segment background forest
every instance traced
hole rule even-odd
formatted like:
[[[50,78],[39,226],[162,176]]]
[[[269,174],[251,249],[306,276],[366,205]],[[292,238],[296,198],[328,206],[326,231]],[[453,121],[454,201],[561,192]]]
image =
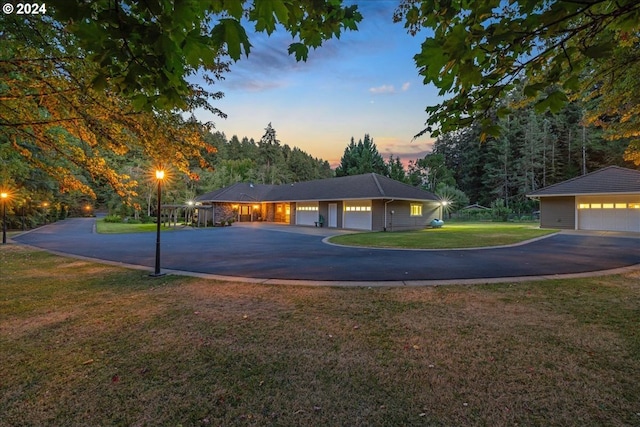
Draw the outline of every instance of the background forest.
[[[640,66],[639,3],[629,0],[614,2],[510,2],[510,8],[495,8],[492,2],[463,2],[433,15],[438,5],[430,0],[400,0],[392,19],[416,36],[427,27],[431,29],[414,60],[419,74],[441,91],[442,103],[427,107],[427,127],[417,134],[436,136],[432,154],[403,163],[396,155],[383,160],[370,134],[347,143],[340,165],[333,171],[328,163],[296,148],[297,141],[280,142],[270,123],[259,140],[217,133],[211,123],[201,123],[191,114],[201,108],[222,119],[227,116],[214,105],[223,95],[214,84],[230,71],[229,63],[249,54],[251,45],[244,24],[269,35],[278,27],[296,38],[287,51],[299,61],[306,59],[308,52],[346,31],[355,31],[362,18],[357,6],[331,2],[281,0],[273,2],[228,1],[213,7],[182,8],[182,2],[78,2],[72,9],[63,1],[53,0],[42,13],[29,15],[5,14],[0,31],[0,187],[11,196],[6,206],[12,227],[28,227],[70,215],[91,215],[98,209],[122,215],[150,215],[154,202],[156,183],[150,172],[160,165],[170,172],[163,199],[167,203],[184,203],[205,192],[240,181],[275,184],[374,172],[429,190],[451,201],[452,210],[476,203],[526,215],[538,208],[526,195],[534,190],[610,165],[640,167],[638,72]],[[186,76],[203,72],[203,86],[187,82]]]
[[[275,129],[269,123],[261,140],[233,135],[230,139],[222,132],[205,132],[203,138],[208,147],[204,164],[193,162],[189,175],[173,169],[163,199],[167,203],[184,204],[201,194],[239,182],[278,184],[373,172],[431,191],[451,202],[450,214],[474,202],[523,217],[538,209],[536,203],[525,196],[534,190],[611,165],[638,167],[624,157],[630,141],[622,139],[607,140],[599,128],[583,124],[583,110],[577,103],[570,103],[558,113],[536,113],[532,107],[520,108],[507,117],[496,120],[501,129],[501,136],[482,139],[480,127],[473,125],[463,130],[444,134],[435,141],[432,153],[405,163],[393,155],[386,159],[379,153],[373,138],[368,134],[356,142],[353,137],[346,147],[339,166],[333,171],[328,161],[314,157],[298,148],[279,142]],[[21,162],[13,162],[14,178],[27,195],[9,211],[13,227],[20,227],[24,217],[26,227],[72,215],[93,215],[97,209],[122,216],[143,217],[152,215],[156,199],[156,182],[149,173],[153,167],[141,152],[131,151],[125,155],[110,155],[108,161],[116,171],[137,184],[127,204],[106,180],[94,179],[86,172],[78,178],[94,191],[96,199],[77,191],[60,191],[59,183],[38,169],[26,168],[20,173],[15,173]]]

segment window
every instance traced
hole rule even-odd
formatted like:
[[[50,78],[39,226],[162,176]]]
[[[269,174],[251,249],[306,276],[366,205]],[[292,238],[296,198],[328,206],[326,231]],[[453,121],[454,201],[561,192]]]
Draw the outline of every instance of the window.
[[[615,203],[615,208],[618,209],[626,209],[627,205],[626,203]]]
[[[592,203],[591,205],[591,209],[601,209],[602,207],[603,206],[599,203]]]
[[[612,209],[614,208],[614,204],[612,203],[603,203],[603,209]]]
[[[410,209],[410,216],[422,216],[422,204],[411,204]]]
[[[299,211],[318,211],[318,207],[316,206],[297,206],[296,210]]]
[[[629,203],[629,208],[634,209],[640,209],[640,203]]]
[[[350,212],[370,212],[371,210],[371,206],[345,206],[345,211]]]
[[[587,203],[580,203],[579,205],[579,209],[589,209],[590,205]]]

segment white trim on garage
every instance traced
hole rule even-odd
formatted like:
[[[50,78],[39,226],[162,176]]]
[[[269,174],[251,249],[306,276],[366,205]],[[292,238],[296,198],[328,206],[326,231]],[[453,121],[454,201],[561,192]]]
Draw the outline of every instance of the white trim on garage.
[[[626,195],[624,196],[592,196],[576,197],[577,225],[577,229],[588,230],[623,231],[640,232],[640,195]]]
[[[348,201],[344,201],[343,206],[343,220],[344,228],[350,229],[371,230],[372,228],[372,200],[350,200]]]

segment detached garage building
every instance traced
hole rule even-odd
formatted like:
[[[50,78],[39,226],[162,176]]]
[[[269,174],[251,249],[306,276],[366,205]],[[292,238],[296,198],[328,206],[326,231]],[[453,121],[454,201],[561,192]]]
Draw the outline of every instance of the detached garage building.
[[[544,188],[527,195],[531,198],[540,199],[540,222],[542,228],[548,228],[640,232],[640,171],[612,166]]]

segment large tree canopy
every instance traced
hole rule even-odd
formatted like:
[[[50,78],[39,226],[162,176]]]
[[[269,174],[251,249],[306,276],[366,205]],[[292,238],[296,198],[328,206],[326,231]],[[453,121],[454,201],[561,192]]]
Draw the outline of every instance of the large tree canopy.
[[[604,122],[627,123],[632,119],[633,129],[623,129],[624,136],[637,136],[640,132],[637,121],[639,92],[637,82],[621,81],[622,76],[636,76],[630,70],[637,70],[640,57],[638,50],[640,31],[640,3],[636,0],[541,1],[537,0],[402,0],[394,15],[395,22],[403,21],[410,32],[414,34],[426,29],[427,36],[415,60],[425,83],[433,83],[447,99],[437,105],[428,107],[427,128],[417,135],[430,133],[434,136],[468,126],[475,120],[481,120],[485,134],[497,134],[499,130],[489,112],[505,93],[525,82],[524,94],[535,103],[537,111],[559,111],[571,97],[586,98],[607,97],[600,90],[604,87],[632,95],[621,99],[612,107],[606,102],[596,102],[594,117],[605,118]],[[497,113],[503,117],[509,110],[501,107]]]
[[[295,38],[288,51],[299,60],[306,60],[309,50],[349,29],[354,29],[362,17],[355,6],[343,7],[342,0],[146,0],[141,2],[128,0],[53,0],[46,3],[46,12],[28,15],[4,14],[0,34],[0,187],[23,187],[16,171],[38,169],[57,180],[60,192],[79,191],[95,197],[92,182],[108,183],[121,197],[132,199],[136,191],[136,179],[116,167],[118,156],[138,156],[156,164],[162,163],[194,179],[193,166],[205,167],[206,153],[216,149],[204,138],[209,128],[194,120],[186,120],[182,113],[197,108],[207,108],[218,116],[225,117],[212,103],[223,95],[187,81],[191,74],[203,72],[210,86],[228,70],[227,62],[249,54],[251,46],[245,28],[249,26],[270,34],[280,25]]]
[[[355,6],[344,7],[341,0],[147,0],[75,0],[71,6],[69,0],[52,0],[47,3],[54,19],[63,24],[64,30],[76,36],[88,58],[100,66],[93,82],[94,87],[102,88],[108,83],[120,93],[134,98],[136,107],[188,108],[187,100],[195,88],[186,80],[189,75],[198,71],[218,71],[221,54],[226,53],[233,60],[241,59],[242,54],[249,55],[251,46],[245,27],[250,26],[257,31],[271,34],[279,24],[295,38],[289,47],[289,53],[294,54],[297,60],[306,60],[310,48],[317,48],[325,41],[338,36],[346,29],[355,30],[362,17]]]

